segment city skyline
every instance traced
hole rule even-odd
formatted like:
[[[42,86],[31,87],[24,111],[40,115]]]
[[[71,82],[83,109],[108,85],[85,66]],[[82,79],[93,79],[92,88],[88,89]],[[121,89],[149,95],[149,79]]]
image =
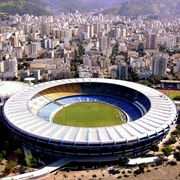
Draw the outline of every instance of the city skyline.
[[[29,76],[35,76],[37,81],[44,79],[66,78],[73,77],[78,74],[81,77],[86,75],[92,77],[94,71],[97,77],[121,78],[118,71],[118,65],[121,64],[132,69],[140,78],[149,78],[152,76],[166,76],[171,79],[180,72],[178,55],[171,55],[171,51],[177,52],[180,44],[180,32],[178,32],[179,22],[178,18],[170,21],[166,19],[150,21],[146,19],[150,16],[138,16],[136,19],[124,16],[112,16],[100,14],[96,16],[91,15],[87,16],[77,11],[76,13],[66,14],[62,13],[57,16],[34,16],[26,14],[21,16],[17,14],[16,16],[9,16],[9,20],[1,21],[0,31],[2,35],[0,44],[1,54],[1,60],[0,77],[4,79],[15,78],[23,79]],[[166,65],[162,73],[155,72],[155,62],[158,58],[156,57],[161,57],[166,60]],[[123,77],[129,78],[130,72],[124,71],[127,73]],[[6,64],[12,64],[10,68]],[[38,77],[35,73],[38,72]]]

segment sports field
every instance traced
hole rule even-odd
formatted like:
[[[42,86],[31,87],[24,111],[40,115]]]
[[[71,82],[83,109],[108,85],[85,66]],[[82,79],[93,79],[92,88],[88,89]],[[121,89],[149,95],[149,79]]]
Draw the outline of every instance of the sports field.
[[[63,125],[81,127],[101,127],[118,125],[123,123],[123,122],[119,116],[121,116],[122,112],[116,108],[107,104],[101,103],[86,102],[84,103],[78,103],[65,107],[54,115],[54,123]]]
[[[180,91],[177,91],[173,92],[169,92],[168,94],[171,99],[172,99],[177,96],[180,96]]]

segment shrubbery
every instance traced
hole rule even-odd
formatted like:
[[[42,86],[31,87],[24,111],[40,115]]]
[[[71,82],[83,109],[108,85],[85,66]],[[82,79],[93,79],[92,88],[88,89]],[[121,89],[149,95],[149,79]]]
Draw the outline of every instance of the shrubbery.
[[[162,151],[167,158],[170,154],[171,156],[172,148],[169,146],[168,146],[164,148],[163,147]]]
[[[180,100],[180,96],[176,96],[172,99],[175,100]]]

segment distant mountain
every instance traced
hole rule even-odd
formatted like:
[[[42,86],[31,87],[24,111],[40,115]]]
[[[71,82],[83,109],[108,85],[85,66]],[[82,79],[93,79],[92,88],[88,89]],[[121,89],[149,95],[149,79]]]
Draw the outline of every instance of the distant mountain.
[[[46,6],[55,10],[59,12],[72,13],[76,11],[77,10],[81,12],[90,11],[91,9],[95,9],[111,7],[121,2],[124,2],[128,0],[38,0],[40,1],[35,0],[31,0],[31,2],[33,2],[42,5]]]
[[[123,15],[127,16],[140,15],[150,14],[160,16],[165,16],[169,17],[170,16],[179,15],[180,13],[180,0],[163,0],[165,1],[159,0],[130,0],[130,1],[119,4],[115,6],[104,11],[103,12],[104,14],[117,15]]]
[[[12,14],[12,15],[17,13],[21,15],[22,14],[23,14],[44,15],[57,13],[62,12],[68,13],[72,13],[78,10],[81,12],[89,11],[89,10],[98,8],[111,7],[117,3],[126,1],[128,0],[0,0],[0,13]]]
[[[29,14],[38,15],[49,14],[53,14],[50,11],[45,9],[45,7],[44,7],[32,2],[33,1],[25,0],[0,0],[0,13],[10,14],[12,15],[17,13],[21,15],[22,14]]]
[[[49,15],[56,14],[62,12],[69,13],[73,13],[77,10],[81,12],[85,12],[89,11],[93,9],[100,9],[104,14],[119,15],[131,16],[136,15],[141,15],[150,14],[160,16],[165,16],[170,17],[176,15],[180,15],[180,0],[163,0],[165,1],[159,0],[0,0],[0,15],[3,13],[12,15],[17,13],[21,15],[24,14],[30,14],[39,16],[40,15]],[[107,9],[103,11],[103,9]]]

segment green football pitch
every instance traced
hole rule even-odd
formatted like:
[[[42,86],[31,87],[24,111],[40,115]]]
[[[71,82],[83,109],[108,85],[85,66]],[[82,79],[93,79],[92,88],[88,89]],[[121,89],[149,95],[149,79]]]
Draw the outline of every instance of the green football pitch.
[[[78,103],[70,105],[66,107],[65,107],[56,113],[53,120],[54,123],[63,125],[79,127],[101,127],[118,125],[123,123],[126,122],[122,120],[123,113],[118,109],[117,108],[107,104],[102,103],[86,102],[84,103]]]

